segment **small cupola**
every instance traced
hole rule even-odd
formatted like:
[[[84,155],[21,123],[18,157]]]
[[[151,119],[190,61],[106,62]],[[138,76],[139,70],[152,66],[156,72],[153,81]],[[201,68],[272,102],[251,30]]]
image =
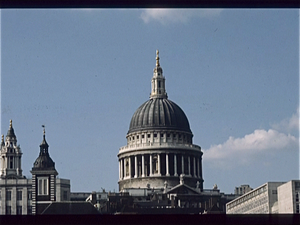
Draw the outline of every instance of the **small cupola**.
[[[46,140],[45,135],[45,126],[43,125],[42,127],[44,128],[43,131],[43,139],[41,144],[40,145],[40,151],[39,156],[34,163],[33,170],[34,170],[55,169],[55,164],[51,158],[48,151],[49,146]]]
[[[165,79],[163,75],[163,71],[161,67],[160,68],[159,56],[159,52],[160,51],[156,50],[156,67],[154,68],[152,81],[151,82],[151,87],[152,85],[151,91],[150,98],[167,98],[167,94],[165,88]]]

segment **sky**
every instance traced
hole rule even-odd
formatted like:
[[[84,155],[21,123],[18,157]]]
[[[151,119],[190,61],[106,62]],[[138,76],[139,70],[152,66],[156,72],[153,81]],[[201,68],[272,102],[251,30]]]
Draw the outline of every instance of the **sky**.
[[[211,189],[215,183],[222,193],[234,193],[234,188],[246,183],[255,188],[269,181],[287,181],[299,178],[299,10],[295,9],[1,9],[1,133],[6,135],[11,118],[22,153],[22,167],[24,176],[31,177],[30,171],[38,155],[43,133],[42,125],[46,126],[46,139],[49,145],[49,151],[60,177],[71,180],[71,192],[109,191],[118,191],[118,149],[126,144],[126,138],[131,118],[137,108],[149,99],[151,84],[157,48],[160,53],[160,63],[166,79],[166,89],[169,98],[180,106],[187,116],[194,136],[193,143],[201,146],[203,153],[203,167],[204,189]]]

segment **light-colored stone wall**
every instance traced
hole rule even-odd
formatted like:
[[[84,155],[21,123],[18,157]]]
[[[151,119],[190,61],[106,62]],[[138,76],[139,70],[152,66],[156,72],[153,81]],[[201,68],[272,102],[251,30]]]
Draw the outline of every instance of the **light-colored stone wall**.
[[[277,187],[284,183],[285,182],[269,182],[251,191],[232,201],[226,204],[226,213],[229,214],[267,214],[276,212],[278,209],[276,205],[277,203]],[[271,211],[274,210],[274,212]]]
[[[0,180],[0,191],[1,189],[0,198],[0,215],[4,215],[7,214],[6,209],[7,205],[11,207],[11,215],[16,215],[18,206],[22,207],[21,215],[27,215],[28,213],[28,206],[30,207],[32,203],[30,198],[29,200],[28,197],[28,193],[32,191],[32,183],[31,179],[2,179],[4,180]],[[17,200],[17,195],[18,191],[22,191],[22,198],[21,200]],[[7,191],[11,191],[11,200],[8,200],[6,195]]]
[[[32,179],[4,179],[0,181],[0,215],[4,215],[7,214],[6,210],[6,206],[11,206],[11,215],[16,215],[18,206],[22,206],[22,215],[28,215],[28,209],[32,207]],[[70,201],[70,180],[66,179],[56,179],[56,201]],[[22,191],[22,200],[17,200],[17,195],[18,191]],[[11,191],[11,200],[8,200],[6,194],[7,191]],[[64,190],[67,194],[67,199],[64,199]]]
[[[56,200],[57,202],[66,201],[70,201],[70,180],[66,179],[57,178],[56,181]]]
[[[300,181],[298,180],[292,180],[278,187],[278,205],[279,213],[283,213],[287,214],[294,213],[299,213],[299,209]]]

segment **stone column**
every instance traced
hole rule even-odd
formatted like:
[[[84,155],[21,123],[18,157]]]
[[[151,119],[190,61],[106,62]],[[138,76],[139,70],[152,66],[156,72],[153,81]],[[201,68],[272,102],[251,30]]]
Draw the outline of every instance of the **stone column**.
[[[120,159],[120,178],[122,181],[123,177],[123,159]]]
[[[135,173],[134,177],[137,178],[138,176],[138,169],[137,160],[137,156],[135,156]]]
[[[161,169],[160,171],[161,165],[160,154],[157,154],[158,158],[158,174],[160,177],[161,173]]]
[[[149,159],[150,163],[149,161],[150,167],[150,171],[149,175],[152,176],[153,175],[152,172],[152,155],[150,153],[150,161]]]
[[[121,161],[119,159],[119,181],[121,178]]]
[[[126,161],[123,157],[122,162],[123,160],[123,179],[125,179],[126,175]]]
[[[144,155],[142,155],[142,177],[146,176],[145,175],[145,167],[144,169],[145,166]]]
[[[202,179],[202,161],[200,157],[199,162],[199,175]]]
[[[197,166],[198,176],[200,179],[200,161],[198,157],[197,162]]]
[[[182,155],[182,172],[180,173],[184,174],[184,155]]]
[[[190,177],[191,173],[191,167],[190,156],[188,156],[188,174]]]
[[[177,157],[175,153],[174,155],[174,176],[178,176],[177,171]]]
[[[129,176],[131,179],[131,157],[129,155]]]
[[[194,177],[197,177],[196,172],[196,160],[194,155],[193,159],[194,171]]]
[[[169,166],[168,153],[166,153],[166,176],[170,176],[169,171]]]

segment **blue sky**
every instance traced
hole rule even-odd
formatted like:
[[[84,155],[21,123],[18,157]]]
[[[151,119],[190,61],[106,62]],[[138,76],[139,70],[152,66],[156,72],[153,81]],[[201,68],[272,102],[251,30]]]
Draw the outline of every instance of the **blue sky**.
[[[210,189],[216,183],[222,192],[231,193],[237,185],[248,184],[254,188],[268,181],[286,181],[299,178],[299,11],[295,9],[233,9],[83,9],[6,9],[1,11],[1,133],[6,135],[11,118],[18,142],[23,152],[22,165],[24,175],[30,177],[30,171],[39,153],[39,145],[42,140],[42,124],[46,125],[46,137],[51,157],[55,162],[59,177],[71,179],[71,191],[79,191],[118,190],[118,162],[117,155],[120,147],[126,145],[126,136],[131,118],[136,109],[149,98],[156,49],[160,50],[160,62],[166,78],[166,89],[170,100],[175,102],[186,112],[194,137],[193,142],[202,147],[204,188]]]

